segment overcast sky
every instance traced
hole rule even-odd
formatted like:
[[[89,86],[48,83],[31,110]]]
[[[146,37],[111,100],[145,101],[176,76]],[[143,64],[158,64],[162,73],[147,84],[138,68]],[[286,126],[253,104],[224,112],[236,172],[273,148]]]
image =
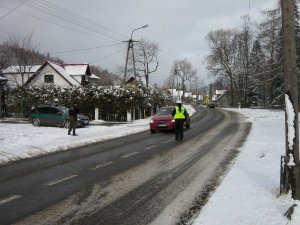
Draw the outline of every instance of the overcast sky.
[[[158,44],[160,48],[159,58],[160,64],[157,72],[151,75],[150,83],[162,84],[170,73],[171,66],[176,59],[188,59],[198,71],[198,79],[206,79],[207,75],[203,61],[209,51],[205,36],[211,31],[219,29],[227,29],[240,28],[242,23],[242,16],[249,14],[253,22],[258,22],[262,20],[261,10],[272,9],[277,5],[278,0],[84,0],[28,0],[21,4],[25,0],[0,0],[0,43],[8,39],[8,35],[25,36],[33,32],[34,41],[39,44],[40,52],[61,58],[67,63],[89,63],[116,73],[125,65],[126,42],[130,37],[132,30],[146,24],[150,27],[134,31],[132,39],[137,40],[143,38]],[[83,49],[92,48],[94,49],[69,52],[64,51]],[[62,14],[53,16],[53,10]],[[88,18],[88,23],[82,24]]]

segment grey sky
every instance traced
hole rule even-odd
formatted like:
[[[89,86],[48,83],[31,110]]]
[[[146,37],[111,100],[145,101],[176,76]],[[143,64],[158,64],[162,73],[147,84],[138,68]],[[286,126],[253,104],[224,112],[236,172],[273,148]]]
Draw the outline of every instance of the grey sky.
[[[148,28],[138,30],[133,33],[133,39],[137,40],[143,38],[158,43],[161,50],[159,54],[160,65],[157,72],[151,76],[150,83],[162,84],[169,74],[173,61],[177,59],[186,59],[192,62],[194,68],[198,69],[198,77],[203,80],[207,77],[203,60],[208,53],[208,47],[204,37],[211,31],[222,28],[227,29],[239,28],[242,23],[241,17],[249,13],[253,22],[259,22],[262,18],[261,11],[274,8],[278,1],[274,0],[84,0],[29,0],[14,11],[0,20],[0,42],[7,40],[9,35],[25,36],[32,32],[34,41],[39,44],[40,53],[49,53],[53,56],[61,58],[67,63],[90,63],[117,73],[120,67],[124,67],[126,43],[122,42],[129,39],[132,30],[148,23]],[[62,19],[69,14],[66,10],[93,21],[104,30],[95,32],[93,28],[87,29],[86,25],[79,26],[66,21]],[[25,0],[0,0],[0,18],[14,8],[15,8]],[[52,16],[48,14],[50,8],[63,13],[64,16]],[[92,50],[80,51],[65,53],[53,53],[94,47],[99,47]],[[62,8],[55,8],[47,3],[53,4]],[[72,22],[76,19],[72,14]],[[44,11],[46,5],[48,10]],[[76,17],[82,21],[84,19]]]

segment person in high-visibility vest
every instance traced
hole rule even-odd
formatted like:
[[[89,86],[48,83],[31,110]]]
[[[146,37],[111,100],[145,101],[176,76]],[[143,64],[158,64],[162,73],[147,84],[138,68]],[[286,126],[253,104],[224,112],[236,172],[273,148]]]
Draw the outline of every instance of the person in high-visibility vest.
[[[183,136],[184,122],[187,116],[187,112],[185,108],[182,106],[182,102],[179,100],[176,102],[177,104],[172,113],[173,118],[174,116],[175,122],[175,140],[177,141],[181,141],[183,140]]]

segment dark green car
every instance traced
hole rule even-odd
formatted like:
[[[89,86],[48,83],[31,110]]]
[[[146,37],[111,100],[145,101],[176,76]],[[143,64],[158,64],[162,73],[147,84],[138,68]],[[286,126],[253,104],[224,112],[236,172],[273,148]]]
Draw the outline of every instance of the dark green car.
[[[70,123],[69,118],[69,110],[68,108],[64,106],[48,105],[41,105],[31,110],[30,119],[30,120],[34,126],[58,126],[62,127],[69,128]],[[77,127],[81,127],[85,126],[89,124],[89,117],[78,114],[77,117]]]

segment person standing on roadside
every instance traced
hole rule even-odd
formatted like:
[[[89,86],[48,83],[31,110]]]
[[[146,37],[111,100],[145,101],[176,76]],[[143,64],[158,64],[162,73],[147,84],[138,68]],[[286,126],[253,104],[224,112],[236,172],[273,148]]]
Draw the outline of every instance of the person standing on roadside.
[[[75,104],[74,102],[69,110],[69,117],[70,123],[68,131],[68,135],[70,135],[72,130],[73,130],[73,135],[76,136],[76,133],[75,133],[77,125],[77,114],[79,114],[79,110],[78,110],[76,102]]]
[[[174,117],[175,121],[175,140],[177,141],[181,141],[183,140],[183,136],[184,122],[187,116],[187,114],[186,109],[182,106],[182,102],[180,100],[176,101],[177,105],[176,106],[173,110],[172,115]]]

